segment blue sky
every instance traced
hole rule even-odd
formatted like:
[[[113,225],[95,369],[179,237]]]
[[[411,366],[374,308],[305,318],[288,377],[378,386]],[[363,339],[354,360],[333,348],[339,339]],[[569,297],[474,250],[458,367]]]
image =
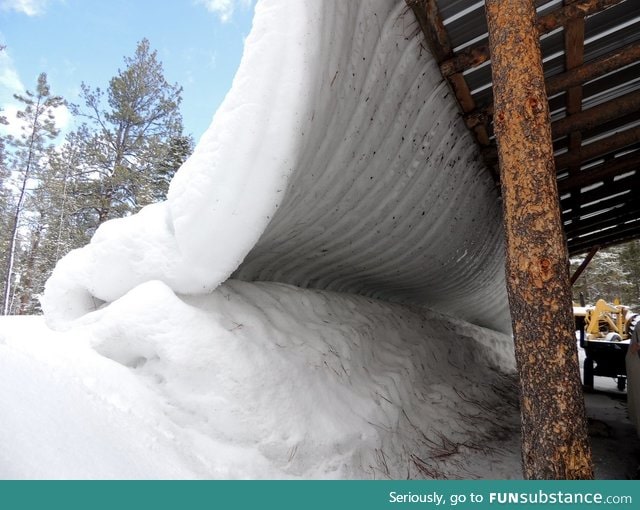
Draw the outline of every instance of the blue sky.
[[[82,81],[93,87],[107,88],[109,80],[125,67],[124,56],[133,56],[138,41],[146,37],[162,63],[167,81],[183,86],[182,113],[186,132],[192,134],[197,141],[208,126],[215,111],[229,89],[240,60],[244,41],[250,30],[255,0],[0,0],[0,44],[6,47],[0,54],[0,106],[9,120],[15,109],[11,99],[13,94],[35,89],[37,76],[42,72],[47,73],[52,93],[62,96],[70,102],[80,102],[78,95]],[[66,111],[58,114],[58,126],[69,129],[72,120]]]

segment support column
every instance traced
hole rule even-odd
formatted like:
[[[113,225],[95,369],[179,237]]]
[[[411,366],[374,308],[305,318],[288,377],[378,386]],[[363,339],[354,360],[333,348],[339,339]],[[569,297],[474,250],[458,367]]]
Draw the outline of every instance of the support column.
[[[556,180],[549,115],[533,0],[485,0],[486,6],[492,64],[495,112],[494,119],[500,163],[507,253],[506,264],[507,289],[512,317],[517,366],[519,371],[522,430],[522,458],[524,477],[530,479],[586,479],[594,477],[579,370],[568,269],[568,255],[562,229]]]

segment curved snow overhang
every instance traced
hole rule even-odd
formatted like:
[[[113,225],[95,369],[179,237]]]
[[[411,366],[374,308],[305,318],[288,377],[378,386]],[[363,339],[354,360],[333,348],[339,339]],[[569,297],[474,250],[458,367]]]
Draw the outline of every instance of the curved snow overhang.
[[[264,0],[257,4],[253,27],[233,86],[192,155],[173,180],[167,202],[147,207],[135,216],[105,223],[87,246],[68,255],[58,265],[46,288],[43,305],[50,324],[61,326],[107,302],[114,301],[144,281],[162,280],[179,294],[206,294],[228,278],[275,281],[427,306],[497,330],[510,329],[503,270],[503,248],[500,207],[492,176],[487,172],[435,62],[421,45],[414,19],[403,1],[369,0],[365,2],[280,0]]]

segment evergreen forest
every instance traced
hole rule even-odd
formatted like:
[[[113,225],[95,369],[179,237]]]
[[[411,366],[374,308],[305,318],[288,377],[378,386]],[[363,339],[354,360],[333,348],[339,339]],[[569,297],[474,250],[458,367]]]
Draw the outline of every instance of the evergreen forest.
[[[640,313],[640,239],[625,243],[604,248],[599,250],[573,285],[573,294],[574,302],[579,303],[581,292],[587,305],[593,305],[600,298],[612,304],[617,299],[624,305],[630,307],[633,312]],[[572,272],[576,270],[584,258],[584,256],[571,258],[571,266]]]
[[[79,104],[71,104],[51,90],[45,72],[39,75],[33,89],[14,96],[20,107],[15,119],[10,122],[0,111],[0,124],[18,123],[10,132],[18,134],[0,136],[0,294],[2,298],[1,315],[37,314],[41,312],[39,298],[45,283],[59,259],[70,251],[86,244],[99,226],[107,220],[131,215],[146,205],[165,199],[171,178],[193,150],[193,138],[184,132],[180,110],[182,87],[166,82],[161,64],[146,38],[138,43],[133,56],[124,58],[124,65],[103,89],[82,82]],[[74,117],[73,129],[63,137],[55,121],[56,109],[67,107]]]

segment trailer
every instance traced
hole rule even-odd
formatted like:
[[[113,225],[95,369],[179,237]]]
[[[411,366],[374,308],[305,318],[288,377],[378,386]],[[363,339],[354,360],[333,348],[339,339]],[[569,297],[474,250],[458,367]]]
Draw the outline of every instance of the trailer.
[[[574,314],[577,329],[580,333],[579,342],[585,353],[583,368],[583,383],[586,389],[594,389],[594,376],[616,378],[618,390],[624,391],[627,383],[626,363],[625,359],[630,343],[630,332],[638,316],[631,313],[628,307],[623,306],[618,303],[612,304],[607,303],[603,300],[598,300],[595,306],[579,307],[574,307]]]
[[[620,391],[624,391],[626,387],[627,377],[625,359],[629,345],[629,340],[623,341],[595,340],[586,340],[583,347],[586,355],[583,367],[583,383],[585,387],[592,389],[594,386],[594,376],[604,377],[608,377],[616,379],[617,387]]]

